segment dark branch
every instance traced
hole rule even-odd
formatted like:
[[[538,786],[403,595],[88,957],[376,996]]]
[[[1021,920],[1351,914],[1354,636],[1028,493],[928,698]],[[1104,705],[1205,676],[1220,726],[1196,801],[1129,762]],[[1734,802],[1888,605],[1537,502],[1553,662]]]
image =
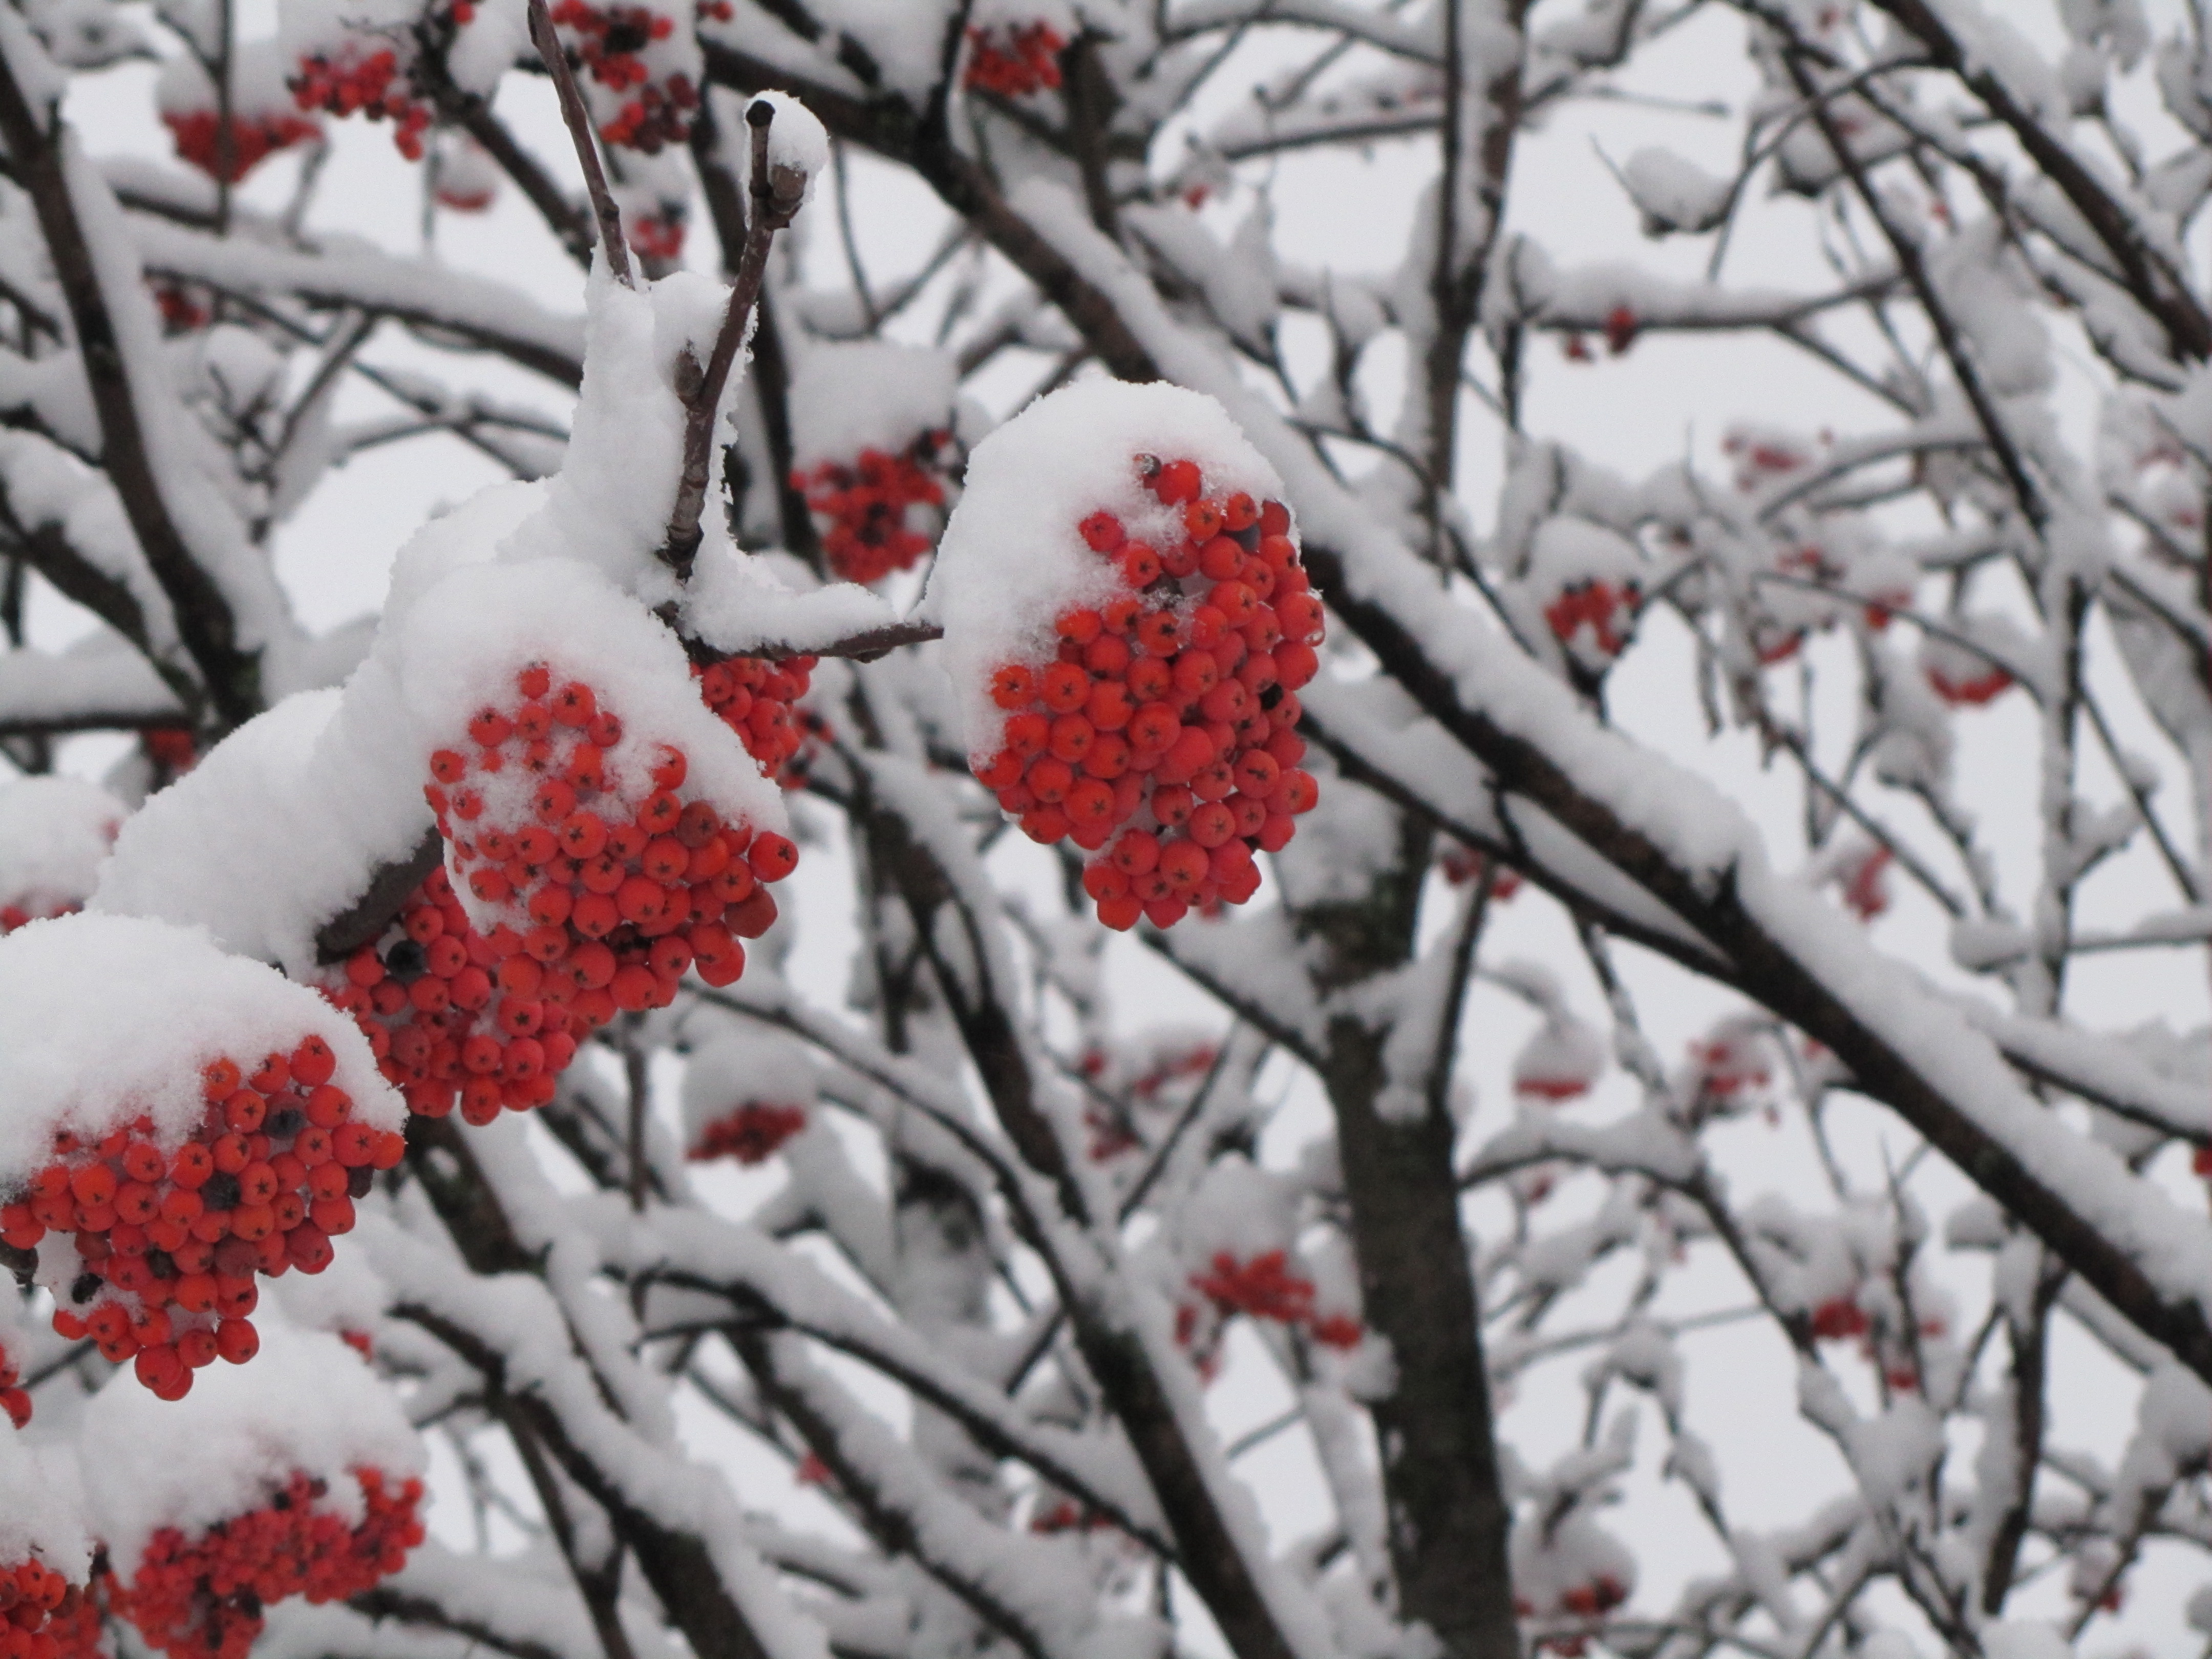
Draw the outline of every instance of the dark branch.
[[[562,117],[570,133],[585,179],[610,271],[624,287],[635,285],[618,210],[607,185],[591,118],[544,0],[531,0],[529,13],[531,37],[554,82]]]
[[[240,650],[230,605],[211,576],[201,568],[172,516],[145,441],[135,397],[99,270],[83,232],[70,185],[57,111],[43,123],[0,52],[0,133],[14,159],[17,177],[33,201],[47,250],[67,301],[102,437],[102,461],[153,574],[170,599],[179,637],[201,672],[200,695],[224,726],[240,725],[261,708],[258,653]]]

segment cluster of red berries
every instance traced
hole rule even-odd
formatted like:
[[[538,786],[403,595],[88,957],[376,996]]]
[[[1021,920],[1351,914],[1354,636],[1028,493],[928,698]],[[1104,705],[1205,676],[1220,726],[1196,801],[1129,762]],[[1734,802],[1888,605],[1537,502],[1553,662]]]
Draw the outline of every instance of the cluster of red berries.
[[[679,210],[654,212],[635,216],[628,222],[627,240],[631,249],[642,258],[673,264],[681,260],[687,228],[684,215]]]
[[[222,128],[217,112],[210,109],[163,114],[162,119],[171,131],[178,156],[225,184],[236,184],[269,155],[296,144],[310,142],[321,136],[317,123],[287,112],[250,117],[234,114],[229,123],[228,155],[223,155]]]
[[[695,661],[692,670],[706,706],[733,732],[765,775],[790,784],[789,770],[800,757],[808,736],[807,720],[794,707],[811,688],[811,676],[819,659],[807,654],[773,660],[738,654],[706,665]]]
[[[1919,1374],[1908,1352],[1900,1350],[1894,1340],[1883,1341],[1885,1334],[1875,1330],[1873,1319],[1851,1296],[1832,1297],[1814,1307],[1810,1318],[1811,1332],[1817,1341],[1856,1340],[1862,1357],[1880,1366],[1886,1384],[1895,1392],[1914,1392],[1919,1388]],[[1917,1334],[1923,1338],[1941,1338],[1948,1328],[1947,1322],[1938,1316],[1921,1320]]]
[[[144,1116],[91,1144],[64,1130],[54,1135],[54,1160],[33,1176],[25,1194],[0,1207],[0,1239],[19,1249],[34,1248],[49,1231],[71,1234],[82,1268],[52,1317],[55,1331],[73,1341],[90,1335],[111,1363],[134,1360],[138,1381],[162,1399],[179,1399],[191,1389],[193,1371],[219,1358],[242,1364],[258,1350],[251,1316],[258,1300],[255,1273],[320,1273],[333,1258],[332,1239],[354,1227],[354,1200],[368,1192],[375,1170],[393,1168],[405,1152],[403,1136],[355,1120],[353,1098],[332,1083],[337,1059],[323,1038],[310,1035],[289,1054],[270,1053],[250,1073],[228,1056],[210,1063],[201,1075],[205,1113],[189,1139],[166,1151]]]
[[[374,122],[388,117],[394,122],[394,143],[406,160],[420,161],[424,154],[424,133],[433,121],[431,106],[411,97],[393,49],[383,48],[358,58],[349,49],[335,60],[320,52],[304,57],[289,82],[300,109],[321,109],[342,117],[360,113]]]
[[[1509,866],[1492,864],[1481,850],[1454,839],[1445,839],[1438,854],[1438,869],[1448,884],[1457,888],[1479,883],[1488,873],[1491,878],[1491,897],[1493,903],[1509,901],[1522,885],[1522,877]]]
[[[726,1157],[749,1167],[760,1164],[807,1126],[808,1115],[804,1106],[748,1101],[706,1125],[688,1155],[690,1161],[704,1162]]]
[[[1870,1318],[1854,1299],[1845,1297],[1831,1298],[1820,1304],[1814,1310],[1810,1321],[1813,1335],[1819,1340],[1840,1340],[1863,1336],[1870,1330]]]
[[[690,112],[698,106],[698,93],[683,71],[671,72],[664,84],[657,84],[641,54],[653,43],[670,38],[675,21],[646,6],[593,4],[588,0],[564,0],[552,11],[553,22],[580,37],[574,56],[593,81],[618,94],[635,90],[613,118],[601,125],[600,135],[606,142],[654,154],[665,145],[681,143],[688,137]]]
[[[468,724],[475,755],[442,749],[433,755],[426,797],[472,896],[501,918],[486,936],[500,987],[511,999],[561,1001],[588,1032],[616,1014],[669,1006],[684,972],[694,968],[710,986],[732,983],[744,969],[743,939],[757,938],[775,920],[777,907],[766,888],[796,868],[797,848],[784,836],[723,821],[710,802],[681,797],[689,764],[681,749],[660,744],[648,778],[626,780],[612,775],[606,755],[622,738],[622,722],[582,681],[559,683],[544,664],[524,668],[515,682],[520,702],[506,709],[485,707]],[[513,768],[529,791],[500,790],[518,809],[510,813],[488,811],[484,784]]]
[[[0,1565],[0,1659],[97,1659],[101,1628],[98,1608],[82,1586],[72,1584],[61,1574],[33,1559],[10,1566]]]
[[[1639,585],[1632,580],[1617,585],[1600,579],[1568,583],[1544,608],[1544,617],[1554,636],[1571,647],[1586,628],[1589,644],[1609,661],[1624,651],[1642,595]]]
[[[1602,331],[1610,355],[1618,357],[1625,355],[1632,346],[1641,330],[1641,322],[1633,311],[1626,306],[1617,306],[1609,311],[1603,323]],[[1594,356],[1579,331],[1567,334],[1563,345],[1563,353],[1570,361],[1582,362],[1594,362]]]
[[[823,462],[808,473],[795,470],[791,486],[805,493],[810,510],[826,521],[822,526],[823,551],[832,572],[844,580],[866,585],[913,567],[933,545],[933,538],[911,527],[910,508],[942,508],[945,498],[943,483],[933,470],[937,455],[949,441],[949,432],[935,430],[924,434],[909,449],[894,455],[874,448],[865,448],[854,463]]]
[[[298,1595],[318,1605],[358,1595],[400,1569],[409,1551],[422,1541],[426,1529],[416,1511],[424,1489],[417,1478],[392,1482],[374,1468],[354,1470],[367,1513],[357,1527],[314,1506],[328,1494],[328,1483],[298,1472],[264,1505],[188,1539],[174,1527],[154,1535],[130,1584],[109,1591],[113,1608],[133,1624],[149,1644],[176,1659],[244,1659],[264,1626],[264,1608],[271,1602]]]
[[[1066,44],[1059,33],[1041,21],[994,28],[970,27],[968,31],[969,54],[963,76],[963,86],[1010,98],[1024,96],[1042,89],[1057,89],[1062,82],[1057,58]]]
[[[1589,1581],[1569,1587],[1559,1594],[1557,1612],[1581,1619],[1599,1619],[1629,1599],[1627,1588],[1612,1574],[1601,1572]],[[1565,1659],[1581,1659],[1588,1651],[1589,1638],[1581,1633],[1559,1633],[1540,1639],[1536,1650],[1556,1653]],[[1524,1597],[1516,1595],[1516,1616],[1523,1619],[1534,1618],[1537,1609]]]
[[[469,1123],[487,1124],[504,1108],[525,1111],[550,1102],[556,1079],[573,1058],[585,1023],[572,1005],[541,985],[535,995],[515,994],[502,981],[500,955],[471,925],[442,866],[432,872],[380,939],[358,950],[345,963],[343,985],[325,991],[333,1004],[352,1015],[368,1039],[383,1074],[418,1115],[442,1118],[459,1104]]]
[[[33,1400],[27,1390],[21,1386],[21,1362],[9,1355],[4,1346],[0,1347],[0,1413],[4,1413],[15,1429],[21,1429],[27,1425],[33,1414]],[[4,1583],[4,1575],[0,1575],[0,1583]]]
[[[2011,687],[2014,681],[2006,670],[1993,664],[1984,664],[1977,670],[1957,672],[1948,659],[1928,663],[1923,669],[1929,684],[1943,702],[1951,706],[1985,706]]]
[[[162,281],[149,281],[149,287],[166,332],[172,335],[193,331],[209,325],[213,315],[211,306],[187,283]],[[141,735],[150,737],[151,732]]]
[[[1087,865],[1083,883],[1107,927],[1127,930],[1142,915],[1164,928],[1188,912],[1247,901],[1261,884],[1254,850],[1279,851],[1319,797],[1315,779],[1303,769],[1297,692],[1317,672],[1324,613],[1303,568],[1286,507],[1239,493],[1209,498],[1195,463],[1141,456],[1138,466],[1155,496],[1181,511],[1182,538],[1160,549],[1129,538],[1113,514],[1096,511],[1079,526],[1088,547],[1117,566],[1124,592],[1099,609],[1072,608],[1056,618],[1057,660],[1002,665],[993,676],[991,697],[1007,714],[1003,746],[976,774],[1034,840],[1104,853]]]
[[[1316,1316],[1314,1305],[1316,1289],[1311,1280],[1290,1272],[1286,1251],[1277,1248],[1241,1262],[1227,1251],[1215,1254],[1206,1273],[1191,1275],[1190,1284],[1223,1318],[1237,1314],[1304,1328],[1322,1345],[1346,1351],[1358,1346],[1364,1334],[1360,1322],[1343,1314]]]

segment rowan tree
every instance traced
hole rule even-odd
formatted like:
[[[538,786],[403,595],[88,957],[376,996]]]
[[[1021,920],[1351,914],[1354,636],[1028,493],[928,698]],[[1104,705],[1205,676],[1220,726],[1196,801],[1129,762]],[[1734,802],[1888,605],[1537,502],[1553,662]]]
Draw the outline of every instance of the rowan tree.
[[[859,1659],[1796,1655],[2175,1653],[2212,1636],[2212,900],[2211,38],[2136,0],[4,0],[0,18],[0,1659]],[[374,615],[309,623],[388,561]]]

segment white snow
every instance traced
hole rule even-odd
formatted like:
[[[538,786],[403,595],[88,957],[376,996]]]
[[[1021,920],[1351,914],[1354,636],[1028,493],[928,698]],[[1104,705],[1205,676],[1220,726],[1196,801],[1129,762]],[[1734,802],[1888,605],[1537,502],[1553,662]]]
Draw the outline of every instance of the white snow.
[[[0,909],[14,907],[38,917],[81,905],[92,893],[97,873],[127,815],[127,809],[105,789],[77,779],[45,775],[0,784]]]

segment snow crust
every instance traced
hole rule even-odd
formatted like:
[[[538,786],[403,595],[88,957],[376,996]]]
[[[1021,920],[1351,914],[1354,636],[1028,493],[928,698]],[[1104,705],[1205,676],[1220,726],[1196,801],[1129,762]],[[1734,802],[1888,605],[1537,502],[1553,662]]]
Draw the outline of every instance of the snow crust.
[[[358,1525],[366,1512],[352,1470],[372,1468],[396,1479],[422,1473],[425,1453],[395,1394],[337,1336],[295,1329],[264,1313],[259,1352],[247,1365],[215,1364],[197,1374],[194,1389],[181,1401],[161,1401],[125,1371],[115,1375],[85,1408],[84,1443],[100,1449],[84,1468],[89,1514],[118,1577],[128,1582],[155,1532],[174,1526],[188,1536],[262,1505],[298,1471],[329,1482],[329,1492],[316,1507]]]
[[[49,1569],[81,1585],[88,1578],[93,1546],[85,1527],[83,1495],[76,1462],[66,1446],[34,1444],[12,1431],[0,1431],[0,1569],[8,1568],[34,1556]]]
[[[1051,659],[1054,620],[1064,610],[1099,605],[1121,590],[1118,568],[1088,548],[1077,528],[1085,515],[1102,508],[1119,517],[1129,539],[1164,545],[1184,536],[1180,507],[1163,505],[1144,484],[1135,458],[1188,459],[1199,465],[1208,493],[1243,490],[1260,499],[1280,496],[1282,481],[1213,398],[1166,383],[1135,385],[1094,377],[1049,393],[994,430],[970,455],[964,492],[941,541],[922,611],[945,628],[944,653],[969,756],[985,761],[1000,745],[1006,717],[989,696],[990,675],[1004,664]]]
[[[0,1190],[21,1183],[46,1164],[57,1128],[97,1139],[143,1114],[152,1116],[157,1145],[173,1149],[199,1126],[204,1112],[200,1069],[222,1054],[252,1060],[272,1050],[289,1052],[310,1033],[324,1037],[338,1057],[334,1082],[354,1097],[356,1119],[390,1131],[404,1127],[405,1109],[379,1073],[367,1042],[349,1017],[264,965],[222,952],[204,933],[147,919],[87,915],[31,923],[0,941]]]
[[[45,775],[23,778],[0,787],[0,906],[16,906],[36,916],[82,902],[92,893],[100,863],[106,859],[128,811],[122,803],[106,790],[90,783],[62,776]]]
[[[823,343],[810,347],[799,360],[790,400],[794,464],[804,471],[824,462],[850,463],[865,448],[896,454],[929,430],[951,428],[957,391],[957,360],[947,352],[877,340]]]

